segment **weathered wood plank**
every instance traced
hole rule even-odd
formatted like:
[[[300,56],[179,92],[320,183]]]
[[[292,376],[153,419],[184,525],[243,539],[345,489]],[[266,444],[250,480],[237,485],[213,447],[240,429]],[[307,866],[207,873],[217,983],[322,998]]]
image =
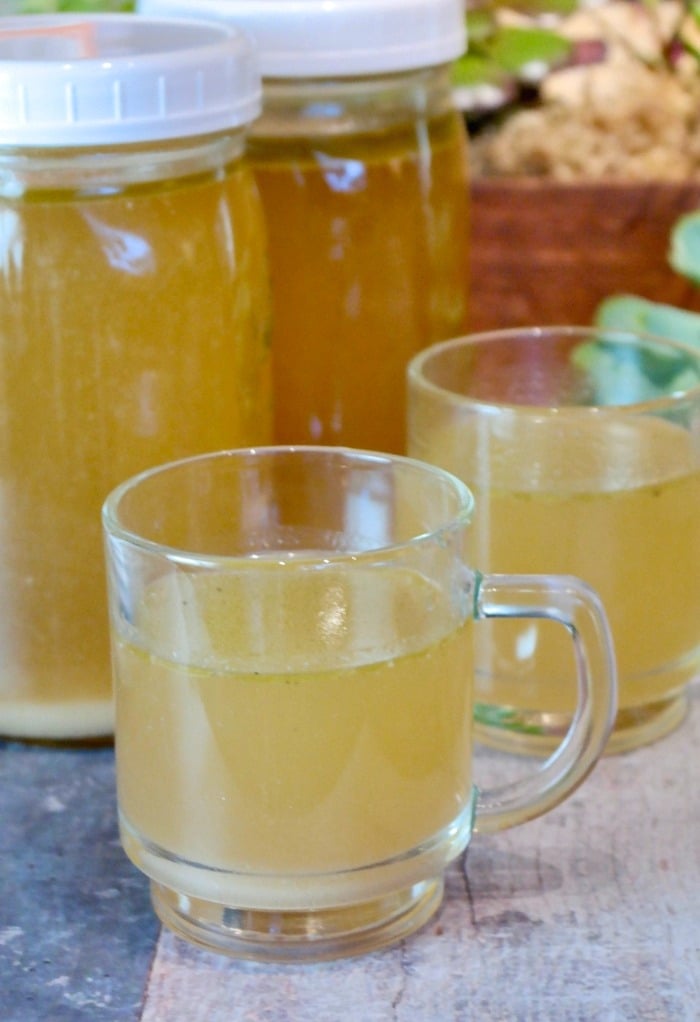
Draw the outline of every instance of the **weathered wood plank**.
[[[143,1022],[328,1022],[338,1019],[409,1022],[486,1020],[496,1022],[696,1022],[700,1017],[700,794],[700,691],[696,691],[691,715],[680,730],[654,746],[603,761],[571,800],[543,819],[499,835],[475,838],[466,860],[449,870],[447,898],[438,916],[422,932],[399,947],[357,959],[310,966],[262,966],[240,963],[200,951],[165,933],[160,938],[143,1013]],[[509,759],[485,752],[478,767],[500,779],[513,768]]]
[[[4,1022],[60,1022],[141,1019],[145,1022],[316,1022],[349,1019],[365,1022],[469,1022],[697,1022],[700,1012],[700,689],[690,718],[678,732],[654,746],[604,761],[573,798],[547,817],[502,835],[475,838],[465,865],[457,863],[448,875],[448,894],[440,914],[422,932],[398,948],[362,958],[308,967],[263,967],[235,962],[191,948],[168,934],[161,934],[142,1010],[141,999],[158,927],[148,904],[145,881],[121,854],[115,830],[112,751],[71,752],[0,745],[1,872],[0,923],[0,1015]],[[482,778],[502,780],[513,764],[507,758],[485,753],[478,761]]]

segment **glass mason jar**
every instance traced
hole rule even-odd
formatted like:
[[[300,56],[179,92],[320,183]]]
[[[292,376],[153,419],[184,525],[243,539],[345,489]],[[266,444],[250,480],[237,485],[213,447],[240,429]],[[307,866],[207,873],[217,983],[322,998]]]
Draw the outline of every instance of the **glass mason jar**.
[[[405,366],[410,357],[427,344],[459,334],[466,328],[468,285],[468,192],[466,136],[462,117],[454,107],[449,65],[466,46],[463,0],[296,0],[140,0],[139,11],[224,19],[248,29],[259,47],[264,89],[264,113],[251,130],[250,151],[267,218],[273,297],[273,340],[276,440],[286,443],[346,444],[400,453],[405,447]]]
[[[0,623],[0,735],[44,740],[82,740],[110,736],[113,724],[100,505],[116,482],[165,459],[221,448],[263,443],[270,438],[269,301],[263,217],[251,172],[244,159],[246,126],[260,109],[260,78],[250,40],[229,27],[138,19],[131,15],[31,17],[4,20],[0,46],[0,484],[0,583],[4,600]]]

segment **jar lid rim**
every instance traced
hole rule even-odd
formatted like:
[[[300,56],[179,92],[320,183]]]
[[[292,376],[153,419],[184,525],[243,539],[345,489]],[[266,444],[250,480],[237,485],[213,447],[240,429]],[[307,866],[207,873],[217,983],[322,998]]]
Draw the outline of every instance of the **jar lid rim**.
[[[321,77],[389,73],[448,63],[462,54],[466,47],[466,22],[463,0],[137,0],[137,10],[140,14],[180,17],[212,18],[242,27],[256,40],[260,53],[262,77]]]
[[[257,52],[248,35],[233,26],[208,22],[140,17],[131,14],[33,15],[0,18],[0,137],[3,145],[55,147],[121,144],[199,136],[239,128],[258,116],[261,106],[261,85]]]

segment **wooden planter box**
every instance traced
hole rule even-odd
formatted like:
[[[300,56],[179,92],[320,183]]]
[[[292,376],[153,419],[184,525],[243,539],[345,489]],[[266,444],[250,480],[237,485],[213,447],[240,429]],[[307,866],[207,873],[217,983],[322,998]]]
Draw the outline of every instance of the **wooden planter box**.
[[[669,268],[667,258],[671,227],[680,215],[700,207],[700,183],[683,184],[568,184],[527,179],[481,179],[472,183],[472,209],[471,330],[478,330],[509,326],[590,323],[600,300],[614,293],[633,293],[646,298],[700,311],[700,290]]]

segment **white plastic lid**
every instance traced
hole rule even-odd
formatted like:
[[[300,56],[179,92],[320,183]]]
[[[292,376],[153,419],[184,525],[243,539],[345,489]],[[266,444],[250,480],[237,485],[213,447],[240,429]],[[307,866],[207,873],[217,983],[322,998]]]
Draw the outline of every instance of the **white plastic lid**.
[[[446,63],[463,54],[466,45],[465,0],[138,0],[137,11],[151,15],[211,17],[241,26],[253,36],[260,50],[262,77],[322,77],[395,72]]]
[[[240,126],[253,120],[261,109],[261,83],[256,51],[248,36],[229,25],[190,21],[141,18],[134,15],[33,15],[0,19],[0,145],[77,146],[163,140],[207,134]]]

